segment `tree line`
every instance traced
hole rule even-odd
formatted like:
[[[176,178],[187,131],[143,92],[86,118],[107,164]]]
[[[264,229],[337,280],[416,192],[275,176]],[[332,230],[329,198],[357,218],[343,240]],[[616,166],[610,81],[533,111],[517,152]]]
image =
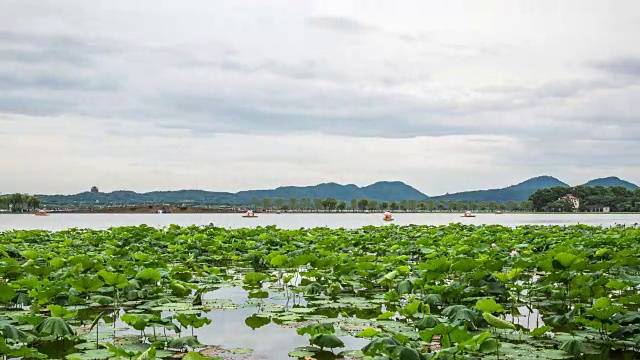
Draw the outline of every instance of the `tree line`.
[[[10,211],[15,212],[34,211],[40,207],[41,202],[37,197],[30,195],[26,194],[22,194],[16,193],[17,194],[0,195],[0,209],[4,209]]]
[[[574,187],[555,187],[539,190],[530,195],[529,199],[533,205],[534,211],[573,211],[573,205],[561,198],[570,194],[579,198],[580,202],[578,211],[590,211],[594,209],[599,209],[603,207],[609,207],[611,211],[620,212],[635,212],[640,211],[640,189],[632,190],[619,186],[613,187],[591,186],[578,186]]]
[[[348,202],[331,198],[286,198],[278,197],[274,198],[266,197],[261,198],[253,197],[252,206],[253,210],[272,211],[349,211],[353,212],[360,211],[376,211],[380,210],[401,211],[496,211],[529,211],[533,210],[533,204],[529,201],[501,203],[492,201],[474,202],[435,200],[425,200],[380,201],[369,199],[352,199]]]

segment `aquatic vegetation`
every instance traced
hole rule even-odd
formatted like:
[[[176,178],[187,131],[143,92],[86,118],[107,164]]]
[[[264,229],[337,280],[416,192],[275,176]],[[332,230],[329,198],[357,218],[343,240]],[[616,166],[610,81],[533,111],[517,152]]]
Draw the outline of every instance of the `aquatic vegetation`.
[[[9,358],[140,359],[179,357],[187,359],[217,358],[241,359],[253,350],[204,340],[217,338],[217,319],[228,312],[236,313],[250,332],[277,328],[292,329],[289,336],[302,339],[286,351],[290,357],[322,359],[438,359],[507,358],[511,359],[632,358],[640,356],[640,229],[632,227],[546,226],[501,227],[453,224],[446,226],[402,226],[368,227],[352,230],[323,228],[287,230],[270,227],[234,230],[207,226],[153,228],[146,226],[113,228],[106,230],[74,229],[63,231],[9,231],[0,233],[0,353]]]

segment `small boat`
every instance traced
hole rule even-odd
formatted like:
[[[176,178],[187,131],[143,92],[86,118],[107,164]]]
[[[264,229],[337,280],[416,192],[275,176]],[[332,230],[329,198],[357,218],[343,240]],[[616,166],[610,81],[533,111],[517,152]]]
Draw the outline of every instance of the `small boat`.
[[[462,217],[476,217],[476,215],[473,215],[470,211],[466,211]]]
[[[394,220],[391,213],[389,212],[384,212],[383,216],[384,214],[383,220],[386,221],[392,221]]]
[[[243,218],[257,218],[257,217],[254,213],[253,211],[249,210],[249,212],[248,210],[244,216],[243,214]]]
[[[503,214],[503,211],[499,210],[494,213],[496,214]]]
[[[46,216],[50,215],[45,211],[47,210],[39,210],[34,214],[37,216]]]

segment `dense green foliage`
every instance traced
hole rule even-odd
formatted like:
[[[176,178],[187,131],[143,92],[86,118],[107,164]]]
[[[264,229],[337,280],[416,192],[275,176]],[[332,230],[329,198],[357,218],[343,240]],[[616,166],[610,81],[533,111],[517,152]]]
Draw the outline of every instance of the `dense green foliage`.
[[[346,349],[343,355],[362,359],[470,359],[474,358],[559,359],[597,355],[597,360],[615,357],[635,358],[640,347],[640,258],[640,228],[559,227],[525,226],[517,228],[460,225],[367,227],[353,230],[319,228],[284,231],[273,227],[234,230],[212,227],[123,227],[106,230],[12,231],[0,233],[0,320],[0,352],[11,357],[54,357],[64,355],[71,359],[169,358],[176,352],[188,352],[185,358],[198,359],[212,349],[200,343],[193,329],[216,332],[216,312],[251,306],[257,311],[244,322],[251,329],[267,326],[295,327],[311,346],[293,349],[289,356],[334,359],[334,349],[346,347],[348,337],[366,339],[361,349]],[[218,288],[240,286],[250,299],[241,303],[214,297]],[[48,342],[56,344],[55,351],[46,351]],[[286,304],[273,300],[284,295]]]
[[[40,205],[40,199],[34,196],[23,194],[15,193],[17,194],[4,195],[0,195],[0,209],[7,210],[14,212],[29,211],[38,209]]]
[[[566,210],[566,208],[558,199],[567,195],[572,194],[580,199],[580,211],[588,211],[592,206],[599,207],[608,206],[613,211],[625,212],[626,211],[640,211],[640,189],[630,190],[623,187],[582,186],[581,186],[575,187],[556,187],[539,190],[532,194],[529,199],[533,203],[533,208],[537,211],[543,211]]]

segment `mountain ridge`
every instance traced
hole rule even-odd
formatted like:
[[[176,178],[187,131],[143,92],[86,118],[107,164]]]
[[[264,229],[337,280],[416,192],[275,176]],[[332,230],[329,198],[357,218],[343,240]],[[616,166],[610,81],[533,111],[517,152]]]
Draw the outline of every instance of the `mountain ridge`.
[[[542,175],[506,187],[482,190],[466,191],[429,197],[415,188],[401,181],[380,181],[364,186],[349,184],[344,185],[333,182],[328,182],[310,186],[281,186],[273,189],[245,190],[237,192],[221,192],[193,189],[158,191],[144,192],[140,193],[128,190],[118,190],[107,193],[89,191],[71,195],[37,195],[44,204],[67,204],[74,203],[97,204],[118,203],[125,204],[144,203],[193,204],[227,204],[248,205],[253,203],[257,200],[261,202],[264,197],[275,198],[280,197],[284,199],[295,198],[299,200],[305,198],[334,198],[349,203],[351,199],[366,199],[379,201],[424,200],[476,202],[503,202],[514,201],[518,202],[527,200],[532,193],[538,190],[558,186],[569,187],[568,184],[552,176]],[[638,189],[637,185],[616,177],[605,177],[591,180],[584,184],[605,184],[602,186],[624,186],[631,189]]]
[[[621,186],[626,188],[630,190],[635,190],[639,188],[639,186],[628,181],[619,178],[615,176],[609,176],[611,177],[599,178],[593,179],[582,185],[583,186],[603,186],[607,187],[616,186]]]

